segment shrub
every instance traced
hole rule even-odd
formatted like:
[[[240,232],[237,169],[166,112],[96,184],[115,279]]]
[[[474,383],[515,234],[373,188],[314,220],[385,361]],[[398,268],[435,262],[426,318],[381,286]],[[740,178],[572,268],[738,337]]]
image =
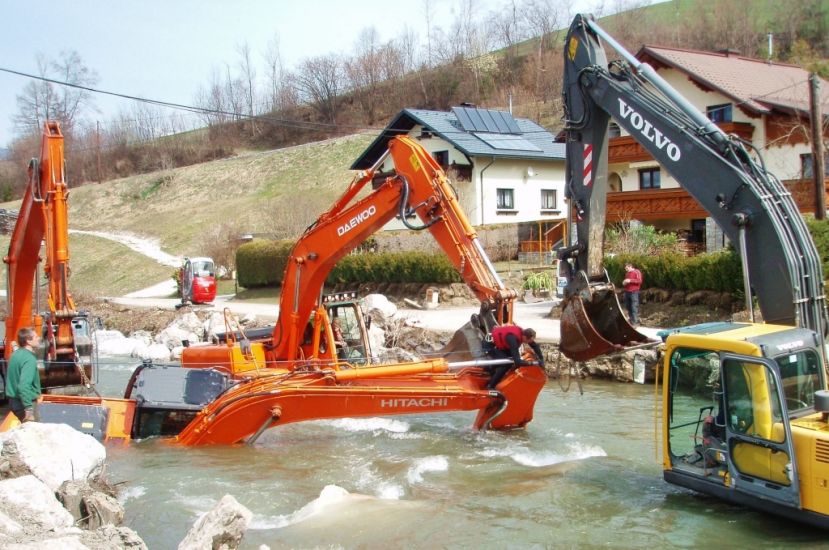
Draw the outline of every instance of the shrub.
[[[445,283],[460,282],[460,277],[451,262],[444,255],[419,252],[405,252],[403,253],[372,253],[354,254],[347,256],[338,262],[328,277],[328,282],[332,284],[345,283],[380,282],[401,283]]]
[[[632,225],[628,222],[621,222],[607,228],[605,234],[605,252],[609,254],[634,255],[657,255],[675,250],[678,240],[676,234],[661,232],[649,225],[640,224]]]
[[[540,272],[529,273],[525,278],[523,284],[523,289],[536,291],[543,290],[550,290],[555,286],[551,273],[547,271]]]
[[[236,260],[238,283],[241,287],[250,288],[269,286],[276,286],[281,284],[287,264],[289,255],[294,243],[290,241],[277,241],[256,240],[239,246],[236,253]]]
[[[624,264],[630,262],[643,272],[643,288],[651,287],[689,291],[706,290],[736,293],[741,292],[743,287],[741,266],[739,258],[733,250],[719,252],[691,257],[687,257],[672,253],[663,254],[655,256],[619,255],[605,259],[605,267],[613,283],[619,285],[624,278]]]
[[[829,275],[829,220],[817,220],[810,216],[806,216],[805,220],[810,233],[814,241],[820,257],[821,258],[822,268],[824,279]]]

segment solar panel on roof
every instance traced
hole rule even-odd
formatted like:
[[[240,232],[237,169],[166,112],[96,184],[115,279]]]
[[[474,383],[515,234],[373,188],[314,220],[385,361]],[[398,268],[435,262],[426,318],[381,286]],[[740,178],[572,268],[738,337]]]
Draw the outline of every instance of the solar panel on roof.
[[[522,137],[517,135],[496,133],[487,133],[479,132],[474,135],[495,149],[502,150],[527,151],[536,152],[542,152],[542,149]]]
[[[470,132],[480,132],[496,134],[520,134],[521,132],[512,115],[507,112],[467,107],[453,107],[452,112],[456,117],[465,131]]]

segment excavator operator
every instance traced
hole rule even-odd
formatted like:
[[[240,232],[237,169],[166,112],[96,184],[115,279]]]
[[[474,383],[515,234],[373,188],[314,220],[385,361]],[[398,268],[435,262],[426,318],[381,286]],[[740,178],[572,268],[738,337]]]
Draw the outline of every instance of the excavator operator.
[[[512,358],[514,365],[499,365],[492,368],[492,374],[486,389],[495,389],[509,370],[521,366],[527,366],[536,364],[544,368],[543,354],[539,345],[535,342],[536,332],[531,328],[523,329],[516,325],[500,325],[493,328],[491,332],[491,341],[485,342],[485,349],[490,356],[497,359]],[[521,344],[525,344],[531,349],[535,356],[534,360],[528,360],[521,355]]]

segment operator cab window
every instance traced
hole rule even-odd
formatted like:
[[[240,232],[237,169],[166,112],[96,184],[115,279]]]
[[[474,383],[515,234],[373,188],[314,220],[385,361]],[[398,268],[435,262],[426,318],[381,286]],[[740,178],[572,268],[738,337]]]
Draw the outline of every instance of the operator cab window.
[[[811,409],[814,405],[814,397],[815,391],[821,389],[821,384],[819,372],[820,362],[816,353],[812,350],[805,350],[775,358],[780,370],[782,388],[786,403],[786,407],[789,413]]]

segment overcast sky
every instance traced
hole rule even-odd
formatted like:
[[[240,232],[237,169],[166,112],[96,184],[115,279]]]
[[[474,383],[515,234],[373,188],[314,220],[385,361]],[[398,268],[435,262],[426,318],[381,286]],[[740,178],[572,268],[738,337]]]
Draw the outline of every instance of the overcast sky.
[[[264,75],[263,55],[269,42],[278,33],[281,53],[286,65],[291,68],[304,58],[333,52],[351,53],[360,30],[373,25],[386,42],[407,25],[418,33],[420,42],[425,43],[425,25],[422,0],[238,0],[135,0],[131,1],[55,0],[0,0],[0,67],[37,74],[37,53],[56,59],[61,50],[77,50],[87,66],[98,72],[100,89],[179,103],[192,104],[198,88],[207,83],[213,69],[228,64],[235,68],[238,59],[237,46],[246,41],[254,54],[260,76]],[[9,143],[13,133],[11,118],[17,109],[15,96],[20,93],[28,79],[0,72],[0,147]],[[129,106],[122,100],[95,95],[94,100],[100,112],[95,116],[103,122]],[[432,0],[436,24],[448,28],[459,0]],[[477,11],[485,13],[506,4],[506,0],[476,0]],[[576,0],[576,9],[588,10],[597,4],[596,0]]]

